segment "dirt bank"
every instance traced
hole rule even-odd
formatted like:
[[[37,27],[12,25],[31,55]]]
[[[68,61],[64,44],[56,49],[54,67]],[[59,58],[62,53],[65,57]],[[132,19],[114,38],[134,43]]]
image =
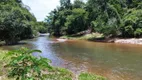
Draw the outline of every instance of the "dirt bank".
[[[114,41],[115,43],[119,43],[132,44],[138,44],[142,45],[142,38],[136,39],[138,38],[132,38],[130,39],[115,39]]]
[[[56,40],[61,41],[75,40],[85,40],[97,42],[101,42],[114,43],[130,44],[137,44],[142,45],[142,38],[131,38],[127,39],[113,38],[106,38],[102,35],[104,34],[94,33],[90,33],[92,34],[88,34],[80,36],[75,37],[71,36],[62,36],[58,39]]]

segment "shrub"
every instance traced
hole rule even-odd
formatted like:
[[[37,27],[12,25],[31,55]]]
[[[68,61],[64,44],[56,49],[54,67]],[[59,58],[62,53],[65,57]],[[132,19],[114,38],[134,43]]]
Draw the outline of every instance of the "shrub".
[[[5,67],[8,73],[8,75],[6,75],[10,78],[13,78],[17,80],[48,80],[46,79],[51,80],[72,80],[72,73],[69,71],[65,69],[59,68],[57,68],[50,66],[50,62],[51,62],[49,59],[40,57],[38,58],[33,56],[32,53],[39,52],[37,53],[41,53],[41,51],[39,50],[31,50],[26,48],[22,48],[22,49],[11,51],[8,52],[4,58],[4,61],[7,57],[9,60],[10,61],[6,62],[7,65]]]
[[[37,58],[33,56],[32,55],[33,52],[37,52],[41,53],[41,51],[39,50],[30,50],[26,48],[21,48],[23,49],[8,52],[8,55],[7,53],[6,57],[10,57],[11,58],[10,62],[5,66],[9,68],[8,77],[16,78],[16,80],[33,80],[44,79],[44,71],[47,71],[52,69],[52,68],[49,64],[50,60],[49,60],[45,58],[39,57],[41,58]]]

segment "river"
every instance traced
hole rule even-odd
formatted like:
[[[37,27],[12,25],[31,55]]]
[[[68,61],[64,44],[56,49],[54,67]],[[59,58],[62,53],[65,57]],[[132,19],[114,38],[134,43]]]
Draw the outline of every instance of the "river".
[[[78,74],[83,71],[87,71],[88,72],[93,73],[107,77],[110,80],[142,80],[142,46],[140,45],[119,44],[111,43],[104,43],[92,42],[80,40],[75,40],[63,42],[56,41],[55,39],[50,39],[47,35],[43,35],[39,37],[34,39],[22,41],[21,44],[13,46],[1,46],[1,48],[8,50],[19,49],[17,48],[23,47],[27,47],[33,49],[40,49],[42,52],[41,56],[49,59],[52,60],[52,65],[54,66],[66,68],[72,71],[76,74]],[[39,56],[40,55],[36,53],[32,54],[35,56]]]

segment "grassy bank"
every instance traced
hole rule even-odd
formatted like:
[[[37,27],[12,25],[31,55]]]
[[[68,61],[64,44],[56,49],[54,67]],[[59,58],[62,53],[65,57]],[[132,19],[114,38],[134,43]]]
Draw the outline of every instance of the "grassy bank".
[[[106,80],[106,78],[104,78],[104,77],[93,74],[85,73],[81,73],[78,78],[78,80]]]
[[[0,80],[11,80],[13,79],[8,79],[8,77],[6,77],[6,75],[8,71],[5,67],[4,69],[4,65],[8,63],[6,62],[9,62],[9,59],[4,59],[5,56],[8,51],[0,49]]]
[[[43,77],[49,80],[107,80],[107,79],[101,76],[100,76],[93,74],[85,73],[81,73],[79,76],[75,77],[76,75],[74,74],[70,71],[66,69],[61,68],[57,68],[52,66],[52,69],[48,69],[49,68],[49,64],[47,69],[46,68],[42,68],[41,71],[42,77]],[[18,72],[13,72],[13,70],[12,70],[13,68],[12,66],[14,66],[14,68],[15,69],[21,69],[21,67],[25,69],[27,69],[27,68],[22,66],[19,68],[20,67],[15,68],[16,66],[17,65],[18,66],[22,65],[21,64],[22,59],[21,61],[21,59],[26,58],[23,60],[25,60],[29,57],[25,58],[25,57],[28,56],[31,57],[28,55],[24,55],[27,54],[25,53],[24,54],[22,53],[23,56],[26,56],[24,57],[22,57],[17,56],[17,59],[16,56],[11,51],[9,52],[10,51],[1,50],[0,48],[0,65],[1,63],[0,68],[0,80],[16,80],[17,76],[9,77],[8,78],[8,74],[9,76],[11,69],[12,71],[12,73],[16,74]],[[12,53],[12,54],[13,55],[5,58],[4,58],[7,54],[7,53],[11,53],[10,54]],[[42,63],[39,65],[45,65],[44,62],[44,59],[40,58],[43,60],[43,62],[39,62]],[[11,67],[10,68],[8,67],[5,66],[8,65],[9,65],[10,67],[9,63],[11,64],[11,60],[12,62],[12,63]],[[29,80],[37,80],[36,77],[32,77],[34,78]],[[33,59],[41,61],[39,60],[41,59],[36,58]],[[32,66],[28,64],[30,64],[32,63],[26,62],[29,63],[26,65]],[[21,55],[20,51],[19,52],[18,50],[18,56],[20,53]],[[21,51],[21,52],[26,52],[25,51]],[[14,64],[16,65],[14,65],[13,64],[13,60],[14,62]],[[17,79],[20,80],[21,80],[21,78]],[[14,53],[17,53],[17,51],[15,52]],[[30,53],[32,52],[27,52]],[[20,62],[20,65],[18,65],[19,64]],[[14,55],[14,57],[12,56]],[[36,66],[35,64],[34,66]],[[36,70],[38,70],[37,68]],[[33,76],[33,73],[32,74]]]
[[[62,39],[66,39],[77,40],[86,40],[95,41],[100,40],[104,40],[105,38],[103,34],[95,33],[89,33],[91,34],[80,35],[82,36],[77,36],[67,35],[59,37]]]

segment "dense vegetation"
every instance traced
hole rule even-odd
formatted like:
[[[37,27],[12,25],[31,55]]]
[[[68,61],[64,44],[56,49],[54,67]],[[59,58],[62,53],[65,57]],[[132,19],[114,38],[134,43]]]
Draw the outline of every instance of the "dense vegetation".
[[[75,0],[73,4],[69,1],[71,0],[60,0],[60,6],[53,10],[50,14],[46,19],[48,24],[50,25],[49,30],[49,31],[51,34],[56,36],[67,35],[78,34],[76,33],[81,32],[87,30],[91,30],[92,32],[96,32],[103,33],[105,36],[110,37],[141,37],[142,35],[142,0],[89,0],[85,3],[81,0]]]
[[[48,24],[45,22],[38,22],[37,26],[39,27],[36,27],[36,30],[41,33],[47,33],[48,29],[47,31],[48,27]]]
[[[35,36],[35,35],[38,31],[42,32],[42,29],[43,31],[44,32],[46,31],[44,30],[43,29],[45,29],[45,28],[43,24],[45,23],[41,22],[38,23],[35,18],[34,15],[29,12],[29,7],[23,4],[21,0],[0,0],[0,41],[5,41],[7,45],[8,44],[15,44],[19,41],[23,39],[31,38]]]

